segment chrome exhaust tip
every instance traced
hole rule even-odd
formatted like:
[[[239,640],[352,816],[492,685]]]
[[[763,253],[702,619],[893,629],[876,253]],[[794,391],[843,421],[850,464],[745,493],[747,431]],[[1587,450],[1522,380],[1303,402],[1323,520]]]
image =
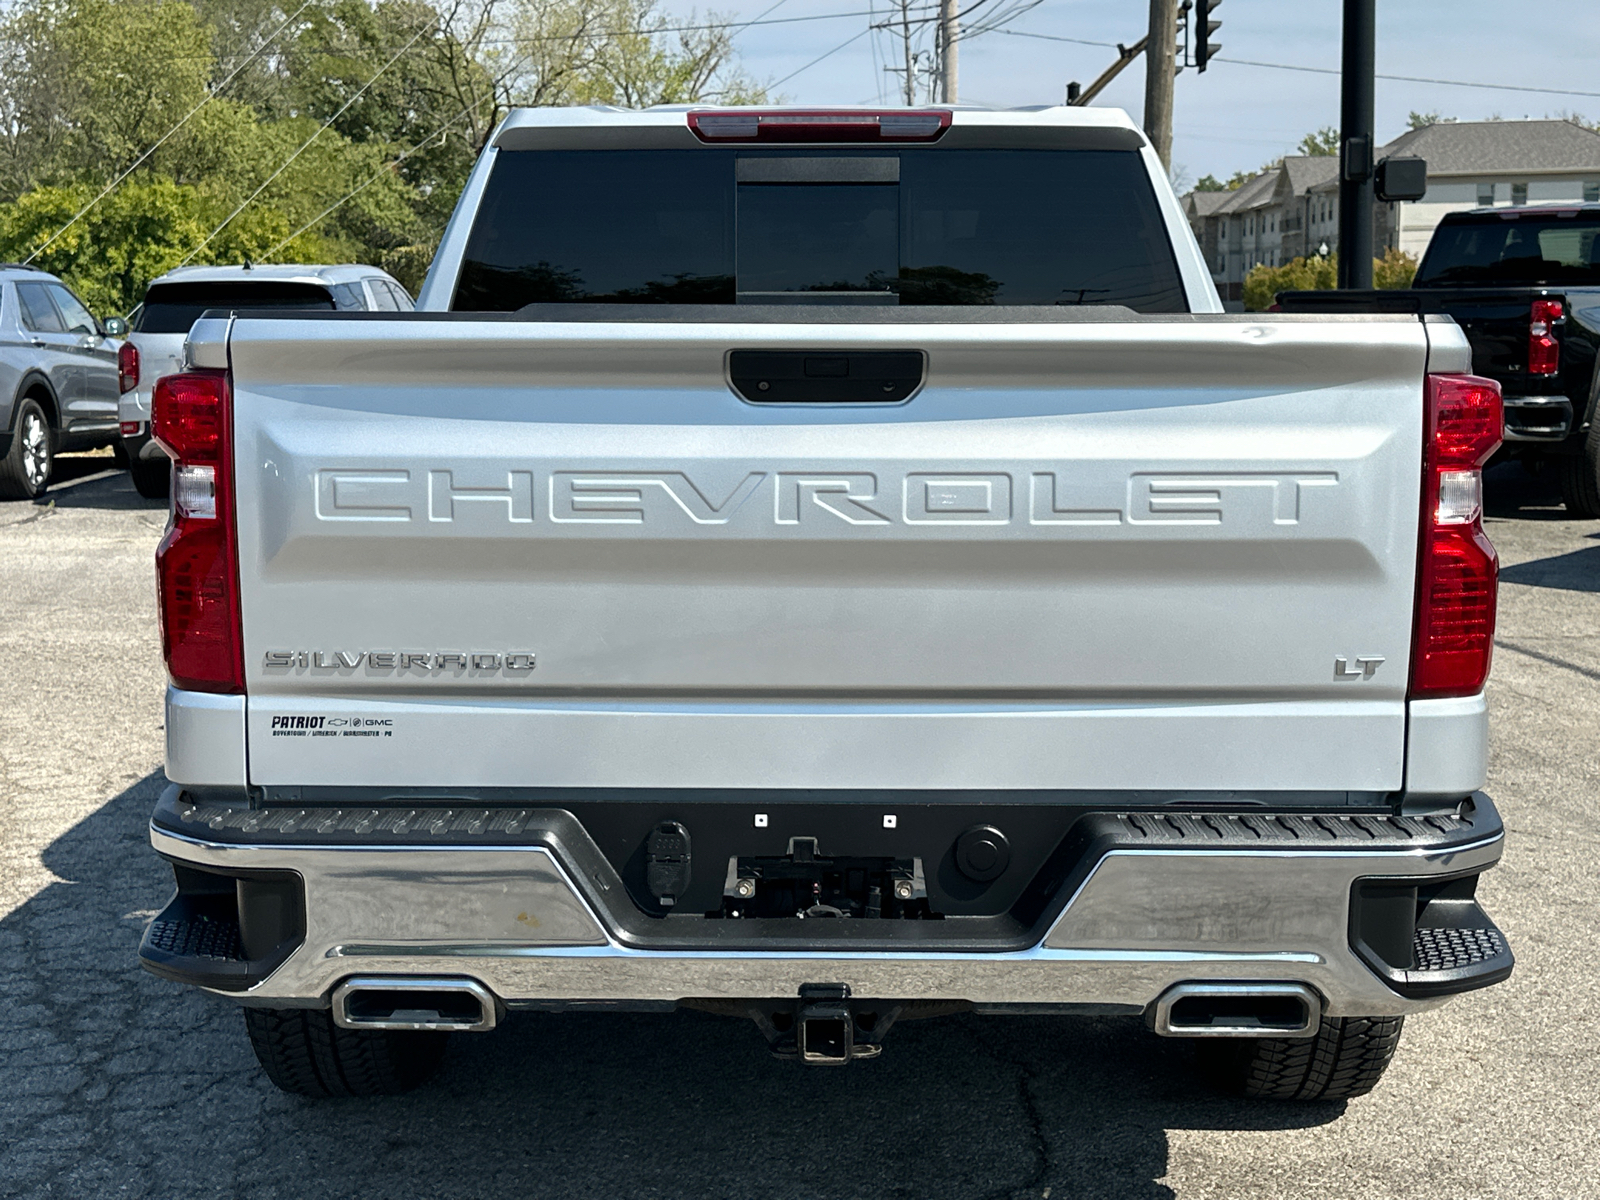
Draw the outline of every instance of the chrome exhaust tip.
[[[478,1032],[495,1028],[499,1007],[493,993],[475,980],[459,978],[412,977],[357,977],[342,982],[332,995],[332,1012],[335,1025],[349,1029]]]
[[[1213,1037],[1243,1037],[1308,1038],[1316,1035],[1321,1025],[1322,1007],[1321,997],[1307,985],[1295,983],[1191,982],[1173,986],[1156,1001],[1151,1014],[1151,1025],[1158,1036],[1186,1038]]]

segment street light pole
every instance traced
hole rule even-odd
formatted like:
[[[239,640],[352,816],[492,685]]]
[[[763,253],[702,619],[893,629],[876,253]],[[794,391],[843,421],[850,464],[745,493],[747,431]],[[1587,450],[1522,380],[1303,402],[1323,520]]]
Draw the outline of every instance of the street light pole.
[[[1339,248],[1338,281],[1340,288],[1364,289],[1372,286],[1374,186],[1373,182],[1375,86],[1375,0],[1344,0],[1341,90],[1341,138],[1339,204]]]

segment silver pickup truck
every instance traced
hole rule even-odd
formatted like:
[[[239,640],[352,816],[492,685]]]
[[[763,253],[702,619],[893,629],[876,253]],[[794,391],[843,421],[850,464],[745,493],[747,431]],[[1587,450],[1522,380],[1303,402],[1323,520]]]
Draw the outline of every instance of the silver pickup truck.
[[[175,463],[172,524],[159,552],[169,781],[150,831],[178,886],[140,948],[150,971],[239,1000],[260,1063],[279,1087],[315,1096],[404,1090],[437,1070],[450,1031],[486,1031],[519,1010],[695,1008],[752,1020],[781,1059],[826,1066],[877,1056],[896,1021],[958,1013],[1143,1016],[1157,1035],[1205,1039],[1200,1060],[1224,1087],[1267,1098],[1336,1098],[1370,1090],[1392,1057],[1404,1016],[1507,977],[1513,956],[1474,892],[1502,851],[1502,824],[1483,787],[1497,562],[1481,526],[1481,467],[1501,438],[1501,398],[1448,318],[1225,315],[1157,158],[1125,114],[1085,108],[840,110],[519,110],[500,127],[465,190],[414,312],[202,318],[190,332],[186,369],[157,385],[153,431]]]

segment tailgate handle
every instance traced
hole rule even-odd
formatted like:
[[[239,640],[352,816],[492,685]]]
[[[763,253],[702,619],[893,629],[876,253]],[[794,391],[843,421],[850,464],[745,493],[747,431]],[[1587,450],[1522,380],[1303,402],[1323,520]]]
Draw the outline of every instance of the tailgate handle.
[[[824,404],[901,403],[911,397],[922,384],[927,360],[922,350],[848,351],[819,349],[815,350],[735,350],[728,353],[728,376],[733,389],[746,401],[763,404]]]

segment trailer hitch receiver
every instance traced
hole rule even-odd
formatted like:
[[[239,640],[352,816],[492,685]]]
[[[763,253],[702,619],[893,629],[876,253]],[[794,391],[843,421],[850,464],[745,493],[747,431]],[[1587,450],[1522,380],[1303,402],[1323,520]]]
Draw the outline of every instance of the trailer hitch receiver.
[[[842,1066],[859,1057],[873,1057],[881,1053],[882,1045],[875,1043],[856,1043],[855,1015],[849,1002],[850,988],[845,984],[803,984],[800,989],[800,999],[796,1022],[796,1049],[801,1064],[808,1066]]]

